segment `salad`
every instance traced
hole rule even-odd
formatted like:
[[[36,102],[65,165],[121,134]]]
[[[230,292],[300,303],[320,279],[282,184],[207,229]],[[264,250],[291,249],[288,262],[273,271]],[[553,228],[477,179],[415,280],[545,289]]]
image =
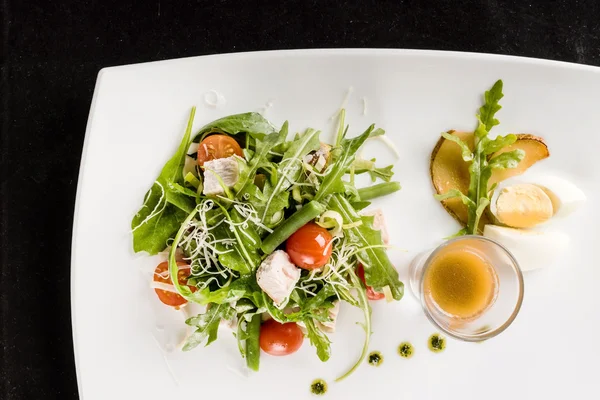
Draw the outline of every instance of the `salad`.
[[[152,285],[159,299],[168,306],[179,308],[191,302],[204,306],[204,312],[185,320],[192,329],[183,346],[185,352],[201,344],[208,345],[217,339],[219,325],[224,321],[234,329],[240,352],[250,369],[258,370],[261,350],[270,355],[286,355],[295,352],[307,337],[322,362],[331,356],[329,333],[333,331],[341,301],[364,311],[365,340],[360,358],[339,380],[351,374],[367,355],[371,328],[370,300],[401,300],[404,288],[387,254],[387,235],[381,210],[367,210],[371,199],[398,191],[401,185],[392,181],[392,166],[377,167],[374,159],[368,160],[356,155],[367,140],[384,137],[385,132],[372,125],[360,135],[349,139],[344,110],[339,113],[340,122],[334,144],[320,142],[320,131],[311,129],[289,136],[287,121],[278,129],[258,113],[231,115],[209,123],[192,136],[195,109],[192,109],[186,131],[180,145],[146,194],[142,206],[132,220],[133,246],[136,252],[144,251],[152,255],[168,250],[168,260],[156,268]],[[367,173],[376,184],[362,188],[355,187],[355,177]]]

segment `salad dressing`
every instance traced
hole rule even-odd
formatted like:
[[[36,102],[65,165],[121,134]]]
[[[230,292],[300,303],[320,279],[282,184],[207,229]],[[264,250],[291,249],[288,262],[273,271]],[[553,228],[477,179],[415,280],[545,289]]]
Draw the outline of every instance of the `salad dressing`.
[[[441,251],[432,261],[424,276],[424,292],[442,312],[457,319],[466,320],[476,318],[491,306],[495,298],[497,286],[497,279],[495,271],[479,250],[464,245],[459,246],[449,246]]]

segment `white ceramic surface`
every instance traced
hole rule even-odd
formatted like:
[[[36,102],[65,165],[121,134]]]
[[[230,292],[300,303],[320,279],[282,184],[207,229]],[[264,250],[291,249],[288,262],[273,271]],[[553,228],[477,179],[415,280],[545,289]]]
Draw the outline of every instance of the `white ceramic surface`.
[[[454,53],[389,50],[311,50],[221,55],[109,68],[100,71],[88,122],[77,195],[72,252],[72,299],[73,329],[79,389],[83,400],[216,398],[265,399],[308,399],[311,380],[321,377],[329,382],[328,399],[381,398],[434,399],[593,398],[600,388],[596,374],[600,351],[596,338],[600,323],[600,297],[597,292],[600,273],[597,261],[599,211],[593,205],[600,194],[599,117],[600,70],[592,67],[520,58]],[[569,253],[554,266],[525,275],[525,298],[520,315],[507,331],[482,345],[449,340],[446,351],[436,355],[427,349],[426,340],[435,330],[423,314],[417,301],[408,294],[397,304],[373,303],[373,332],[371,349],[382,351],[385,361],[378,369],[365,364],[347,380],[336,385],[332,380],[349,366],[359,354],[364,332],[353,322],[361,320],[359,311],[343,307],[338,332],[333,337],[331,361],[322,364],[308,342],[293,356],[281,358],[262,356],[260,374],[245,375],[233,336],[224,329],[218,342],[185,354],[160,350],[184,324],[180,316],[159,306],[142,271],[154,268],[158,259],[133,254],[129,222],[160,169],[179,144],[192,104],[198,106],[194,128],[227,114],[266,109],[266,116],[279,125],[287,118],[293,131],[312,126],[332,135],[335,123],[329,118],[341,104],[349,87],[354,89],[347,106],[351,134],[359,134],[372,122],[385,129],[400,151],[394,175],[403,185],[402,191],[379,202],[386,214],[393,245],[409,251],[394,250],[390,253],[405,283],[410,258],[457,230],[457,225],[433,198],[428,173],[429,155],[442,130],[473,128],[482,93],[501,77],[505,83],[497,133],[524,132],[545,136],[553,156],[533,168],[569,178],[586,192],[590,201],[574,215],[551,227],[563,229],[572,237]],[[365,154],[377,154],[382,164],[395,158],[381,143],[372,143]],[[395,351],[401,341],[411,341],[417,349],[412,359],[404,360]],[[226,100],[213,109],[205,103],[205,94],[214,88]],[[368,103],[364,116],[362,98]]]

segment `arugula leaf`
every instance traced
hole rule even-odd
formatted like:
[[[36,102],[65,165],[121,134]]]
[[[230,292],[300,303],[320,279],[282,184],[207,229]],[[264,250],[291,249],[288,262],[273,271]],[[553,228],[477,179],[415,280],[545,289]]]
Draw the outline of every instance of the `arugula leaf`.
[[[299,177],[302,172],[302,167],[303,157],[312,151],[319,149],[320,145],[319,135],[320,131],[309,129],[293,140],[289,147],[285,152],[282,159],[277,168],[277,181],[272,185],[265,185],[263,192],[266,198],[266,202],[260,215],[262,222],[268,226],[272,226],[272,217],[275,212],[272,208],[271,205],[275,198],[288,189]]]
[[[435,199],[441,201],[449,199],[458,198],[460,198],[463,203],[464,204],[468,206],[473,206],[476,204],[469,197],[463,194],[460,190],[456,189],[452,189],[443,194],[438,194],[434,195]]]
[[[486,208],[489,206],[490,202],[489,198],[485,197],[480,199],[480,202],[478,206],[475,211],[475,215],[474,226],[477,227],[479,226],[479,222],[482,215]]]
[[[404,291],[404,284],[399,280],[398,273],[388,256],[384,246],[380,231],[373,229],[373,217],[363,216],[358,215],[349,202],[342,196],[335,194],[331,196],[329,203],[329,209],[339,212],[341,214],[345,224],[350,224],[362,219],[363,224],[345,230],[349,236],[351,241],[354,242],[359,249],[364,249],[357,255],[364,267],[366,283],[377,291],[382,292],[384,287],[388,286],[395,300],[399,300],[403,297]]]
[[[476,211],[479,206],[480,199],[487,196],[487,183],[491,175],[491,170],[485,168],[487,160],[481,150],[482,146],[482,142],[481,141],[476,145],[475,156],[469,167],[470,179],[470,183],[468,191],[468,196],[471,200],[471,203],[467,205],[468,209],[468,216],[467,231],[471,234],[477,234],[479,228],[475,224]]]
[[[290,297],[296,304],[300,311],[287,314],[277,310],[275,319],[280,318],[282,322],[299,321],[303,322],[307,330],[307,334],[312,345],[316,348],[319,359],[324,362],[328,360],[331,354],[330,341],[326,334],[316,326],[315,321],[325,322],[331,320],[329,317],[329,310],[334,304],[326,299],[330,298],[336,294],[331,285],[326,285],[321,289],[317,295],[307,300],[305,294],[296,289],[292,293]]]
[[[441,134],[445,139],[454,142],[460,146],[462,151],[462,157],[464,161],[468,162],[473,160],[474,156],[474,155],[469,146],[469,145],[457,136],[446,132],[445,132]]]
[[[497,80],[490,90],[485,92],[484,97],[484,103],[479,111],[478,118],[483,125],[484,125],[485,131],[489,133],[493,127],[499,124],[499,121],[495,118],[495,114],[502,108],[499,104],[499,102],[504,96],[502,92],[503,86],[502,80]]]
[[[253,301],[264,307],[271,317],[280,323],[295,322],[300,322],[309,319],[321,322],[330,322],[329,311],[333,306],[332,300],[320,298],[310,303],[305,301],[301,294],[298,290],[294,290],[290,296],[290,299],[295,299],[297,308],[295,312],[285,313],[274,305],[273,300],[265,293],[260,291],[259,301]],[[290,305],[294,304],[290,301],[287,306],[293,309]]]
[[[489,168],[497,169],[516,168],[518,164],[525,156],[525,152],[520,149],[502,153],[490,159],[489,164]]]
[[[312,151],[317,151],[320,147],[320,131],[312,129],[308,129],[292,141],[283,155],[282,160],[280,161],[277,169],[278,173],[277,190],[284,190],[290,187],[293,182],[297,180],[302,171],[302,164],[304,157]]]
[[[277,131],[275,127],[266,119],[261,114],[254,112],[247,113],[231,115],[214,121],[201,128],[194,138],[194,142],[200,142],[207,134],[215,132],[224,132],[232,135],[236,135],[240,133],[248,133],[252,138],[263,139],[264,136]]]
[[[374,138],[376,137],[385,135],[385,130],[381,128],[377,128],[373,130],[369,136],[369,139]]]
[[[245,223],[243,219],[236,209],[232,209],[230,213],[224,212],[225,218],[234,223],[230,224],[225,222],[216,227],[212,232],[216,239],[235,239],[236,243],[228,247],[222,243],[217,243],[216,248],[220,253],[218,257],[220,263],[229,268],[239,272],[243,275],[249,274],[257,268],[260,263],[261,259],[257,251],[261,244],[260,238],[251,224]]]
[[[248,201],[254,208],[257,212],[259,216],[265,215],[265,219],[263,220],[263,224],[268,227],[273,227],[283,220],[283,210],[289,207],[289,201],[290,193],[287,191],[282,191],[277,194],[273,194],[273,187],[271,182],[268,179],[264,184],[264,193],[255,185],[247,185],[243,193],[248,197]],[[269,193],[272,195],[270,203],[267,204],[267,197],[265,193]],[[282,216],[278,219],[274,218],[280,211]]]
[[[377,178],[381,179],[386,182],[389,182],[394,174],[392,170],[393,168],[393,164],[383,168],[377,168],[375,164],[376,159],[366,160],[361,158],[357,158],[352,164],[351,168],[354,168],[354,174],[370,173],[369,174],[373,183]]]
[[[322,289],[317,292],[315,296],[309,298],[303,305],[302,310],[307,311],[311,311],[323,306],[327,300],[336,295],[336,293],[332,285],[325,285]],[[330,308],[329,306],[324,308]],[[330,304],[333,306],[333,303]]]
[[[371,125],[363,134],[351,139],[346,139],[344,134],[341,140],[340,148],[331,153],[336,153],[334,163],[330,171],[325,177],[315,196],[315,200],[320,200],[329,195],[336,192],[336,187],[339,187],[340,183],[342,177],[350,167],[354,161],[356,156],[356,153],[374,129],[374,125]]]
[[[211,303],[220,304],[235,302],[248,294],[252,289],[251,282],[251,278],[247,277],[240,277],[229,284],[212,292],[208,287],[194,292],[187,296],[188,300],[193,301],[199,304],[204,305]]]
[[[491,155],[510,145],[514,144],[518,137],[514,134],[509,134],[505,136],[498,136],[494,139],[487,142],[484,147],[484,153],[487,155]]]
[[[169,184],[176,184],[185,185],[182,171],[185,164],[186,153],[189,147],[192,127],[196,110],[194,106],[191,111],[186,130],[177,151],[163,167],[160,174],[148,192],[146,193],[144,203],[132,220],[131,226],[133,234],[133,247],[135,252],[145,251],[152,255],[156,254],[166,248],[168,239],[172,238],[189,212],[182,211],[189,208],[170,188]]]
[[[296,289],[292,293],[289,297],[297,303],[298,310],[282,315],[284,316],[277,316],[288,322],[304,321],[307,319],[311,319],[320,322],[330,322],[331,318],[329,314],[329,310],[334,307],[333,301],[337,298],[332,285],[325,285],[316,295],[307,299],[303,293]]]
[[[252,301],[247,298],[242,298],[236,302],[234,306],[233,306],[238,314],[242,314],[248,317],[251,317],[251,315],[247,315],[252,311],[253,311],[257,313],[261,313],[262,311],[261,310],[256,308],[256,306]]]
[[[311,345],[312,345],[316,348],[317,354],[320,360],[324,362],[328,361],[331,355],[331,349],[330,345],[331,341],[324,332],[317,328],[313,320],[309,318],[310,319],[303,320],[307,330],[307,335],[310,340]]]
[[[203,314],[190,318],[186,322],[186,324],[196,327],[196,331],[188,337],[184,346],[183,347],[183,351],[189,351],[203,343],[207,346],[216,340],[219,326],[221,319],[229,320],[235,316],[235,310],[228,304],[210,304],[210,308]]]
[[[254,179],[256,172],[261,165],[267,158],[268,153],[276,146],[280,143],[284,141],[288,133],[288,122],[286,121],[279,132],[274,132],[268,135],[262,140],[258,140],[256,146],[256,150],[250,162],[248,163],[247,168],[242,169],[238,182],[235,184],[234,188],[237,197],[243,192],[247,185],[253,185]]]

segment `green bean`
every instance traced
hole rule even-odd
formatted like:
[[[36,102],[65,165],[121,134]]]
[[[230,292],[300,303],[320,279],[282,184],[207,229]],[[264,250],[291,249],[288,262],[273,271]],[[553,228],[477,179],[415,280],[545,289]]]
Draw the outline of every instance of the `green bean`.
[[[358,193],[361,201],[365,201],[370,200],[374,198],[384,196],[395,192],[401,189],[400,183],[396,182],[387,182],[374,185],[364,188],[358,189]]]
[[[260,355],[259,339],[260,337],[261,314],[255,314],[252,318],[250,322],[248,322],[246,330],[247,336],[245,344],[246,348],[246,359],[248,368],[255,371],[259,371]]]
[[[311,201],[293,214],[292,216],[285,221],[263,240],[261,248],[265,254],[270,254],[282,243],[286,240],[295,232],[304,225],[325,211],[325,206],[316,201]]]

